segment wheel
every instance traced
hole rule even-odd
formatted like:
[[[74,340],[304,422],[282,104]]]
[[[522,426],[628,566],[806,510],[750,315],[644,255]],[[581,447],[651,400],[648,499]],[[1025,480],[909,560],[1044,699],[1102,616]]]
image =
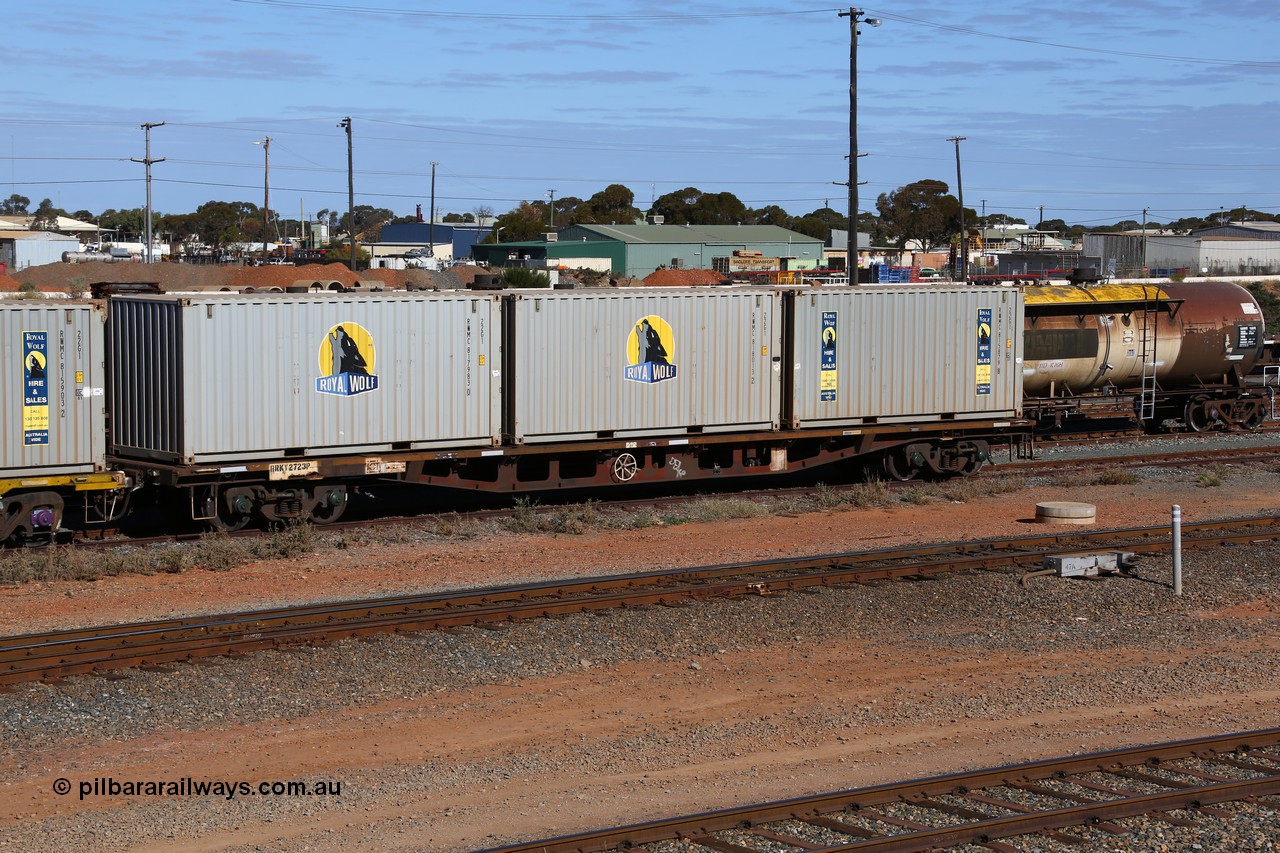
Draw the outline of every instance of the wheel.
[[[229,502],[212,490],[206,494],[202,507],[205,524],[212,530],[219,532],[235,532],[247,526],[252,517],[252,508],[247,498],[236,498]]]
[[[313,524],[320,525],[333,523],[343,516],[349,503],[348,496],[345,487],[317,490],[316,501],[309,518]]]
[[[1213,421],[1207,408],[1209,401],[1202,397],[1196,397],[1187,403],[1184,412],[1184,419],[1188,427],[1194,432],[1202,432],[1211,428]]]
[[[1242,429],[1250,431],[1256,430],[1262,424],[1266,417],[1266,409],[1260,404],[1251,407],[1249,412],[1245,417],[1240,420],[1239,424]]]
[[[916,478],[919,474],[919,467],[912,465],[905,450],[891,450],[885,455],[884,465],[886,473],[893,479],[901,481],[908,481]]]
[[[622,453],[614,459],[611,470],[611,476],[614,481],[622,483],[630,481],[635,477],[638,470],[638,462],[635,456],[629,453]]]
[[[975,455],[969,459],[960,471],[960,476],[965,477],[972,476],[981,470],[985,466],[986,460]]]

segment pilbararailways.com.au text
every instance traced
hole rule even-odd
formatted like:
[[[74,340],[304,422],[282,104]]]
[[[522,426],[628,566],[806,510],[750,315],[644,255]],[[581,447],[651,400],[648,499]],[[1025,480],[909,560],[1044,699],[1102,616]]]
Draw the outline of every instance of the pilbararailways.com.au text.
[[[268,796],[298,797],[315,796],[342,796],[342,782],[335,780],[304,781],[300,780],[251,782],[235,780],[213,780],[184,777],[177,780],[140,780],[136,779],[118,780],[112,777],[96,777],[91,780],[80,780],[77,785],[80,800],[90,797],[125,796],[160,797],[194,797],[213,796],[231,800],[237,797]],[[53,782],[53,791],[61,797],[73,791],[73,783],[64,777]]]

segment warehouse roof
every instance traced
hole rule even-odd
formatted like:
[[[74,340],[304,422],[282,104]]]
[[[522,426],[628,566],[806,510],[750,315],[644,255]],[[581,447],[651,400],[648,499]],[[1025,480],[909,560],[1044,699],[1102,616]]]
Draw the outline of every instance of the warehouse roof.
[[[637,244],[665,244],[682,243],[715,244],[821,242],[819,239],[777,226],[766,225],[613,225],[581,224],[572,227],[597,234],[602,238]]]

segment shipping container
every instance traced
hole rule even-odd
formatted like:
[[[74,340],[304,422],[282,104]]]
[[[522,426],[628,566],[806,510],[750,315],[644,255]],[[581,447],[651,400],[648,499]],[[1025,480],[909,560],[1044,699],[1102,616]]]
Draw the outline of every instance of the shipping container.
[[[794,345],[791,426],[809,427],[935,420],[956,420],[1015,416],[1021,410],[1024,295],[1018,289],[916,286],[887,288],[821,289],[795,292],[790,331]]]
[[[0,332],[4,337],[9,363],[0,378],[0,392],[8,402],[10,413],[0,430],[0,477],[18,477],[99,472],[105,469],[104,312],[101,305],[84,302],[59,304],[22,302],[0,304]]]
[[[509,432],[517,443],[690,434],[777,428],[781,395],[780,292],[764,288],[717,290],[687,289],[521,294],[512,297],[508,343],[513,361],[508,373]]]
[[[500,441],[500,297],[496,295],[411,293],[317,294],[138,296],[113,299],[110,312],[112,453],[123,458],[160,460],[180,464],[437,448],[488,447]]]

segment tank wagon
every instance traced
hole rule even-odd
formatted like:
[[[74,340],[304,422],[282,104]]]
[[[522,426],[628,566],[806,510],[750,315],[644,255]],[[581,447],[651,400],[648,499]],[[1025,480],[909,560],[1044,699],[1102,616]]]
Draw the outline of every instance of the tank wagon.
[[[991,443],[1020,435],[1022,297],[1020,291],[922,287],[833,290],[758,288],[554,292],[137,296],[112,299],[108,323],[112,462],[141,485],[176,491],[193,518],[230,530],[258,520],[307,518],[322,524],[341,516],[352,488],[377,480],[509,492],[774,474],[886,453],[894,476],[975,473],[989,457]]]
[[[1246,387],[1245,379],[1264,352],[1263,316],[1255,299],[1247,290],[1228,281],[1153,285],[1053,286],[1027,288],[1024,379],[1025,411],[1043,429],[1061,428],[1092,419],[1128,418],[1153,431],[1172,424],[1199,431],[1214,427],[1255,429],[1268,413],[1267,399]]]
[[[0,333],[7,342],[8,367],[0,375],[0,392],[8,402],[10,415],[0,426],[0,542],[46,542],[68,531],[64,526],[64,513],[69,506],[78,514],[81,525],[114,521],[125,508],[126,482],[119,470],[109,470],[106,459],[106,428],[103,305],[79,302],[58,305],[24,302],[0,305]]]

